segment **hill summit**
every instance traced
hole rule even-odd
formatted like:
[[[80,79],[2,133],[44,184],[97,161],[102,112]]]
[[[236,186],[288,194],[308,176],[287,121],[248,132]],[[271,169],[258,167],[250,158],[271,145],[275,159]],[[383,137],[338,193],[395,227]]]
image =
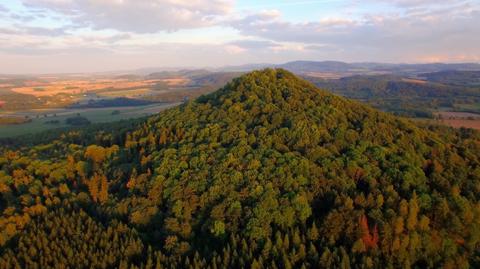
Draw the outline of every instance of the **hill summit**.
[[[6,247],[0,262],[24,266],[32,262],[44,267],[49,261],[45,259],[31,260],[31,253],[44,253],[60,244],[65,251],[51,259],[69,266],[68,249],[78,250],[81,257],[95,257],[88,260],[86,266],[124,266],[181,268],[345,268],[474,267],[479,265],[477,260],[480,238],[480,138],[477,132],[429,129],[324,91],[284,70],[267,69],[243,75],[216,92],[154,116],[127,133],[114,134],[105,130],[97,134],[95,144],[88,145],[72,142],[71,133],[49,146],[42,145],[20,155],[0,163],[6,177],[35,176],[35,185],[56,191],[30,194],[43,211],[14,235],[17,239]],[[15,180],[6,181],[4,189],[10,190],[8,207],[25,208],[25,195],[30,188],[14,186]],[[31,249],[27,243],[53,229],[61,229],[61,234],[51,233],[51,240]],[[50,170],[36,166],[36,158],[52,160]],[[76,240],[78,233],[86,235],[87,242]],[[81,222],[90,223],[81,227],[74,225]],[[54,198],[58,197],[56,203],[46,203]],[[79,247],[90,242],[92,247]],[[88,237],[95,231],[99,236]]]

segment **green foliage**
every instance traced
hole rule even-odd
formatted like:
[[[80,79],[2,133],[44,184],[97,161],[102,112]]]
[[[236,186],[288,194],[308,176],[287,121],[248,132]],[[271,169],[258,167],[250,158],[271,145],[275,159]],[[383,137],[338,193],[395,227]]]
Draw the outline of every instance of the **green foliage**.
[[[87,118],[80,116],[74,116],[76,117],[71,117],[66,119],[65,122],[66,124],[74,126],[78,126],[89,125],[90,123],[90,122]]]

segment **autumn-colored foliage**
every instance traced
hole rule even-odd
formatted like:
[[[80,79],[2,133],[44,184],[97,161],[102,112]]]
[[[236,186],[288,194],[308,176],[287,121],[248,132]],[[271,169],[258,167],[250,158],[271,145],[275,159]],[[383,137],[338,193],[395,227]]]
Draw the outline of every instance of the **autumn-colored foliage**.
[[[359,222],[360,228],[362,232],[362,238],[363,242],[367,249],[372,248],[376,248],[379,240],[377,225],[375,224],[372,230],[369,227],[368,221],[366,216],[362,215]]]

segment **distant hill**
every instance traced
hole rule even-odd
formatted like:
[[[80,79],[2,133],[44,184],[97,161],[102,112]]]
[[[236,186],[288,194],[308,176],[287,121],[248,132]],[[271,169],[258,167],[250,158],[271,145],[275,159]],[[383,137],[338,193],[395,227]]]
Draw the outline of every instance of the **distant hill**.
[[[466,111],[480,113],[480,106],[477,110],[474,105],[467,109],[462,107],[468,104],[476,104],[480,103],[480,92],[478,87],[474,87],[477,71],[441,71],[443,72],[430,73],[419,75],[420,79],[408,76],[390,75],[357,75],[335,79],[326,79],[305,75],[304,77],[319,87],[327,89],[337,94],[364,102],[382,110],[391,112],[403,116],[429,118],[433,117],[432,112],[444,109],[455,111]]]
[[[214,89],[217,89],[222,87],[225,85],[234,78],[239,76],[243,73],[239,72],[211,72],[213,73],[203,74],[196,74],[191,76],[192,84],[192,86],[203,86],[214,87]]]
[[[480,64],[474,63],[449,63],[451,64],[443,63],[432,63],[430,64],[408,64],[386,65],[384,66],[380,65],[375,69],[385,70],[389,70],[393,72],[410,73],[435,72],[452,70],[467,71],[480,71]]]
[[[409,75],[431,72],[435,72],[452,70],[467,71],[480,71],[480,64],[474,63],[468,63],[450,64],[442,63],[420,64],[397,64],[375,63],[348,63],[337,61],[293,61],[282,64],[271,64],[249,65],[234,67],[226,67],[227,70],[234,71],[251,71],[256,69],[268,67],[283,68],[295,73],[299,74],[319,72],[327,72],[348,73],[345,75],[359,74],[384,73]]]
[[[291,71],[300,73],[305,72],[345,72],[349,71],[355,67],[351,64],[335,61],[325,61],[321,62],[307,61],[293,61],[295,62],[290,62],[277,66]]]
[[[156,103],[148,100],[143,100],[121,97],[117,98],[109,99],[94,100],[90,100],[84,103],[80,103],[69,105],[68,108],[76,109],[85,108],[94,108],[117,107],[141,106]]]
[[[248,72],[250,71],[262,69],[275,66],[273,65],[275,64],[263,63],[257,63],[253,64],[248,64],[233,66],[235,65],[229,66],[222,66],[224,67],[213,68],[213,71],[218,72]]]
[[[119,79],[134,80],[138,80],[143,79],[143,77],[139,75],[131,74],[125,74],[123,75],[119,75],[114,77],[114,79]]]
[[[320,89],[285,70],[266,69],[242,75],[217,91],[163,112],[129,127],[109,125],[93,133],[79,129],[62,134],[52,141],[25,146],[3,147],[0,151],[0,266],[7,268],[45,267],[124,268],[454,268],[479,268],[480,238],[480,133],[471,130],[421,126]]]
[[[428,80],[434,82],[446,84],[453,85],[476,87],[480,87],[480,71],[468,71],[450,70],[446,70],[448,71],[443,71],[431,73],[422,74],[420,75],[424,77]]]
[[[200,69],[184,69],[186,70],[170,71],[164,71],[152,73],[146,76],[147,79],[163,79],[170,78],[178,76],[179,77],[188,77],[205,75],[210,74],[210,72],[206,70]]]

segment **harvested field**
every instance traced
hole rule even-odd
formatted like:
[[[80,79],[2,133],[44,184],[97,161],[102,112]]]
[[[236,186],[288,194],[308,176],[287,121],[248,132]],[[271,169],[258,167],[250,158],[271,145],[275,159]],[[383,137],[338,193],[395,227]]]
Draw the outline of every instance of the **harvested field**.
[[[427,81],[417,79],[413,79],[406,78],[402,79],[402,81],[410,83],[423,84],[427,83],[425,82]]]
[[[110,91],[131,89],[144,88],[149,88],[161,81],[159,80],[131,81],[123,79],[100,79],[96,80],[63,80],[47,82],[26,82],[26,86],[13,88],[11,90],[18,93],[32,95],[36,97],[49,96],[54,96],[58,94],[66,94],[71,95],[82,94],[102,90],[106,90]],[[175,83],[181,83],[175,80]]]
[[[480,130],[480,114],[471,113],[465,112],[437,112],[435,114],[439,121],[444,124],[456,128],[460,128],[462,127],[467,128],[471,128],[475,129]]]
[[[161,79],[161,81],[165,83],[169,86],[182,86],[187,85],[190,81],[190,79],[180,77],[178,78],[173,78],[165,79]]]
[[[459,128],[463,127],[466,128],[470,128],[480,130],[480,117],[479,119],[473,120],[455,119],[451,119],[441,120],[442,123],[455,128]]]

